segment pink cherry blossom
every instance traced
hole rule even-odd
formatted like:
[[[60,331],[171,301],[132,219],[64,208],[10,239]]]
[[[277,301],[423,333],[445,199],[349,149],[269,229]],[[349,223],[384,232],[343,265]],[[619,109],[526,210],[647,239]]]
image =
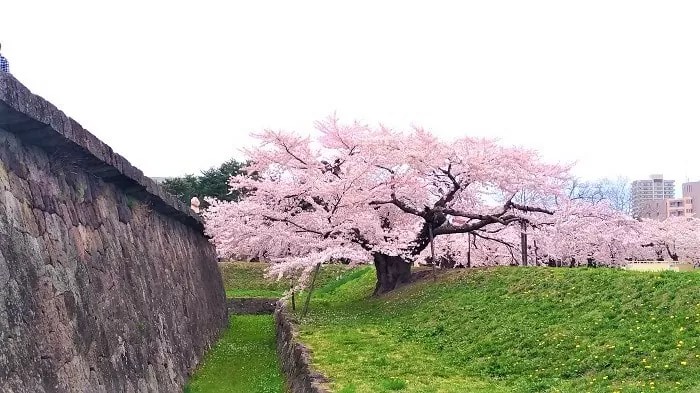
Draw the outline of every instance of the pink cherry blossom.
[[[556,199],[565,197],[562,191],[568,178],[568,166],[544,163],[534,150],[502,146],[491,140],[467,137],[444,142],[421,128],[397,131],[384,127],[370,127],[360,123],[342,124],[333,117],[317,123],[318,138],[302,137],[295,133],[267,130],[255,135],[260,143],[246,152],[251,164],[246,170],[256,176],[234,176],[229,183],[233,189],[245,189],[247,197],[241,202],[212,202],[206,214],[208,231],[221,256],[242,255],[253,256],[277,262],[272,271],[278,274],[311,267],[330,258],[348,258],[358,261],[374,261],[378,271],[377,293],[386,292],[407,279],[406,272],[427,248],[431,230],[438,244],[448,244],[457,240],[442,240],[446,237],[472,235],[478,260],[504,262],[511,253],[498,237],[519,230],[508,227],[524,222],[537,223],[551,218],[557,207]],[[529,195],[526,202],[518,202],[518,195]]]

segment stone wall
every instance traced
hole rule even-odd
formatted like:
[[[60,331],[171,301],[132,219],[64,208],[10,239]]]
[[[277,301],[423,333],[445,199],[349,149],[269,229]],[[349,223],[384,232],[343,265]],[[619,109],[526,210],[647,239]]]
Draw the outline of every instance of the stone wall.
[[[252,315],[261,314],[273,314],[275,310],[278,299],[274,298],[230,298],[226,300],[229,313],[234,314],[247,315],[254,314]]]
[[[296,339],[296,331],[291,317],[287,311],[283,301],[279,301],[274,314],[276,327],[277,352],[281,368],[285,377],[289,392],[294,393],[325,393],[329,392],[322,386],[329,381],[325,376],[315,371],[311,365],[311,355],[309,350]]]
[[[32,94],[10,75],[0,73],[0,392],[180,392],[187,377],[227,323],[224,291],[213,248],[203,234],[201,220],[124,159],[45,100]]]

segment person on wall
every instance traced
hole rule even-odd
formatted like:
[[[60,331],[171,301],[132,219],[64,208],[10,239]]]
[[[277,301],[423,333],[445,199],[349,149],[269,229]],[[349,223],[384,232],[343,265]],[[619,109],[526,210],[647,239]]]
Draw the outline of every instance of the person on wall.
[[[198,197],[197,196],[193,196],[191,199],[191,207],[190,205],[191,210],[195,212],[196,213],[200,213],[200,201]]]
[[[9,68],[9,63],[5,57],[0,53],[0,72],[9,73],[10,73]],[[0,45],[0,51],[1,49],[1,43]]]

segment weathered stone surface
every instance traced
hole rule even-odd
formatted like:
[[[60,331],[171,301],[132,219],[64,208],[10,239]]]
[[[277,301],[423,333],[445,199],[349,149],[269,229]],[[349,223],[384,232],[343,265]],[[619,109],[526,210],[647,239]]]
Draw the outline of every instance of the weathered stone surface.
[[[0,74],[0,392],[180,392],[188,374],[227,323],[224,291],[213,248],[202,233],[201,221],[179,206],[124,159],[45,100],[31,94],[12,77]]]
[[[26,144],[41,147],[48,155],[52,165],[65,169],[77,167],[107,182],[115,184],[124,191],[148,201],[153,209],[200,230],[204,228],[201,218],[190,210],[188,206],[165,192],[151,179],[147,177],[138,169],[71,118],[42,98],[33,94],[10,74],[0,72],[0,128],[13,134]],[[26,178],[26,170],[21,162],[9,162],[21,178]]]
[[[311,365],[311,354],[308,348],[299,342],[296,338],[297,334],[291,317],[282,301],[278,301],[274,314],[276,327],[277,352],[281,367],[286,380],[289,392],[294,393],[326,393],[329,391],[322,386],[329,381],[325,376],[315,371]]]
[[[273,314],[275,310],[278,299],[274,298],[231,298],[226,300],[229,313],[234,314],[239,314],[243,315],[248,314]]]

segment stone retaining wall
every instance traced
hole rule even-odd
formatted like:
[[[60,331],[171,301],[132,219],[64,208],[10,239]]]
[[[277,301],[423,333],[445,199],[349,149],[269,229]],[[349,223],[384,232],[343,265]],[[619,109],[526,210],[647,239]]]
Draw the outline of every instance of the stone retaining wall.
[[[122,157],[48,102],[33,94],[9,74],[0,73],[0,392],[178,392],[205,351],[215,341],[227,322],[224,290],[213,247],[204,235],[201,220]]]
[[[274,315],[275,316],[277,347],[277,351],[281,367],[286,380],[287,385],[291,393],[325,393],[329,392],[322,386],[329,381],[325,376],[313,370],[311,363],[311,354],[308,348],[299,342],[296,338],[297,333],[294,326],[292,317],[287,311],[282,300],[277,305]]]
[[[227,304],[229,313],[236,314],[273,314],[275,310],[278,299],[274,298],[231,298],[227,300]]]

